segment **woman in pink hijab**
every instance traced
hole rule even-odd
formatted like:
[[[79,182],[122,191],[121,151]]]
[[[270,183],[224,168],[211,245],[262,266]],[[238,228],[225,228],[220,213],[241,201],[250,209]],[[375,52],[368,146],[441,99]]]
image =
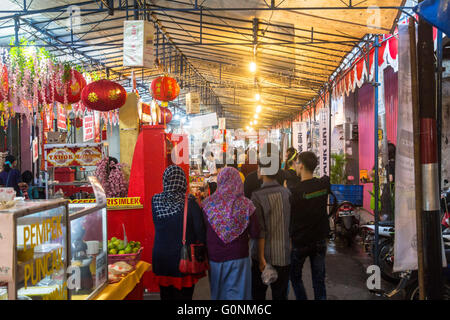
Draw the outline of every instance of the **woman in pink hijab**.
[[[252,202],[244,196],[244,187],[238,171],[234,168],[228,167],[221,170],[217,179],[217,189],[215,193],[203,201],[203,206],[207,235],[207,244],[210,263],[210,276],[211,300],[251,300],[251,262],[249,256],[249,238],[257,239],[259,235],[259,228],[254,206]]]

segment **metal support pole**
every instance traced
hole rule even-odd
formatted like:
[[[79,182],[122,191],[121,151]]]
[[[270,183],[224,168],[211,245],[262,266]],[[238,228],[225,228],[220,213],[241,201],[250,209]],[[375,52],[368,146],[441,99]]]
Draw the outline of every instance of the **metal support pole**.
[[[134,20],[138,20],[139,18],[139,10],[138,12],[139,8],[137,1],[138,0],[133,0],[134,4]]]
[[[72,47],[74,43],[73,42],[74,38],[73,29],[73,10],[70,10],[70,29],[71,43]]]
[[[442,75],[443,69],[442,64],[443,56],[442,31],[438,30],[437,33],[437,48],[436,52],[437,60],[437,73],[436,77],[437,85],[437,136],[438,137],[437,141],[438,149],[438,162],[439,186],[439,190],[441,190],[442,178],[442,117]]]
[[[15,46],[19,46],[20,45],[19,34],[20,25],[19,16],[15,16],[14,18],[14,22],[15,38]]]
[[[434,47],[432,26],[423,19],[420,19],[418,26],[418,69],[419,91],[420,124],[421,146],[421,160],[422,170],[423,200],[424,253],[425,281],[427,299],[432,300],[442,300],[443,292],[442,267],[442,243],[440,213],[440,195],[438,177],[437,130],[436,126],[435,83],[434,54]]]
[[[415,196],[416,218],[417,242],[418,273],[419,295],[419,300],[425,300],[424,268],[423,239],[422,208],[422,176],[420,160],[420,120],[419,113],[418,90],[417,60],[416,35],[415,23],[413,19],[409,19],[409,26],[410,48],[411,72],[411,86],[413,110],[413,129],[414,161]]]
[[[374,84],[373,82],[374,90],[374,166],[375,170],[374,179],[375,206],[374,210],[375,230],[375,264],[379,265],[378,255],[379,245],[379,232],[378,228],[379,222],[379,181],[378,158],[378,92],[378,85],[379,87],[378,78],[378,64],[379,46],[379,41],[378,36],[375,36],[374,51]]]
[[[331,134],[332,130],[331,125],[331,119],[332,115],[331,111],[332,107],[332,87],[330,83],[329,85],[329,102],[328,121],[328,166],[328,174],[330,177],[331,171]]]
[[[202,44],[202,20],[203,14],[203,10],[201,7],[200,12],[200,44]]]

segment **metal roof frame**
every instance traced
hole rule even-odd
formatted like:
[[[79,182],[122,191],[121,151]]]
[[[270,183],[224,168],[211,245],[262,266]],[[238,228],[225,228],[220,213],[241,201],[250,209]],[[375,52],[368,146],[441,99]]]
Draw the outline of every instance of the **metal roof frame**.
[[[148,91],[148,80],[162,73],[160,68],[147,69],[122,67],[121,62],[122,33],[115,32],[123,27],[118,22],[128,19],[144,19],[153,23],[157,29],[156,54],[162,67],[178,78],[183,89],[180,96],[184,97],[185,89],[198,88],[203,98],[202,106],[230,119],[231,127],[242,126],[246,120],[235,115],[250,115],[254,111],[246,106],[256,105],[248,94],[257,90],[262,90],[266,110],[278,111],[276,115],[265,112],[260,114],[261,119],[279,120],[285,117],[289,118],[310,104],[325,90],[347,63],[360,53],[362,44],[373,41],[369,36],[362,37],[330,31],[322,27],[305,28],[294,24],[287,25],[259,18],[256,41],[253,21],[231,13],[236,12],[291,12],[308,17],[316,17],[310,12],[336,11],[352,12],[370,9],[370,6],[360,6],[365,1],[357,3],[341,1],[342,6],[312,7],[304,6],[282,7],[273,0],[260,7],[223,7],[199,5],[198,1],[103,0],[75,1],[71,4],[58,5],[46,8],[36,7],[39,0],[30,1],[24,0],[22,6],[15,0],[22,10],[0,10],[0,32],[17,29],[17,22],[23,23],[14,33],[0,37],[0,47],[10,47],[3,42],[12,36],[34,38],[39,42],[35,45],[52,48],[58,57],[70,54],[81,62],[95,65],[122,82],[130,81],[129,75],[134,71],[140,90]],[[59,24],[68,18],[64,15],[72,5],[78,6],[83,21],[79,26],[88,29],[75,32]],[[254,79],[244,71],[246,62],[252,58],[254,48],[258,49],[258,73]],[[411,8],[403,6],[404,0],[400,6],[381,5],[380,10],[397,10],[397,20],[400,13]],[[236,90],[242,97],[235,103]],[[38,14],[45,14],[38,20],[33,18]],[[234,88],[234,95],[228,92]],[[179,103],[171,104],[180,107]]]

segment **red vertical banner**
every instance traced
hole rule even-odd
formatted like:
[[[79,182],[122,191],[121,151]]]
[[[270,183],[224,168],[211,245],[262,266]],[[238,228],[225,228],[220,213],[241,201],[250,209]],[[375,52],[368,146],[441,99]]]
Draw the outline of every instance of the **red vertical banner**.
[[[57,109],[57,128],[63,130],[67,130],[67,129],[66,110],[62,106],[58,106]]]
[[[86,142],[91,140],[94,139],[94,114],[92,113],[88,113],[84,116],[83,125],[83,141]]]
[[[100,129],[100,116],[99,112],[95,111],[94,112],[94,130],[95,140],[93,140],[97,143],[101,142]]]

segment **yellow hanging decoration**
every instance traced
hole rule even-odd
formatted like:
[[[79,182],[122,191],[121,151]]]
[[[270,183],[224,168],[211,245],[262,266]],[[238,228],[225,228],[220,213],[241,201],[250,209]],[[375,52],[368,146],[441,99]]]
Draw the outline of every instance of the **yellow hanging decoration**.
[[[0,105],[0,111],[5,111],[5,107],[3,102],[1,102]]]
[[[1,119],[0,125],[3,127],[5,126],[4,118],[2,114]]]

